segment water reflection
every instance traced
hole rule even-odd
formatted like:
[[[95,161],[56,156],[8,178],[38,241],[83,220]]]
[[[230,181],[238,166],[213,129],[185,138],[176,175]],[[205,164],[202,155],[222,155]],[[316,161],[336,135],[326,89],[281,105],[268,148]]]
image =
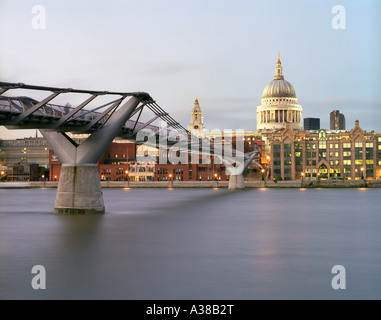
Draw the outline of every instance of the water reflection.
[[[0,190],[0,298],[55,299],[242,299],[288,298],[292,299],[381,298],[381,239],[378,231],[381,226],[379,190],[339,189],[304,190],[290,189],[259,189],[231,192],[225,189],[109,189],[103,190],[107,214],[99,216],[57,216],[49,213],[54,204],[55,190]],[[330,286],[332,265],[343,264],[348,270],[348,289],[344,292],[334,292]],[[37,264],[43,264],[47,270],[47,291],[31,290],[31,267]]]

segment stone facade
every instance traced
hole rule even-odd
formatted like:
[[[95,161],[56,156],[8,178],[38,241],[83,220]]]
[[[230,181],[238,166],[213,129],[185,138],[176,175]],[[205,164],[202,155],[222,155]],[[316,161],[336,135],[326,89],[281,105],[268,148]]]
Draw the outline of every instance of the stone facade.
[[[289,126],[272,134],[269,138],[269,142],[271,146],[271,178],[282,178],[283,180],[322,179],[344,179],[348,180],[375,179],[381,179],[381,133],[367,132],[360,128],[359,121],[356,121],[355,126],[351,131],[332,131],[322,130],[312,131],[294,130]]]

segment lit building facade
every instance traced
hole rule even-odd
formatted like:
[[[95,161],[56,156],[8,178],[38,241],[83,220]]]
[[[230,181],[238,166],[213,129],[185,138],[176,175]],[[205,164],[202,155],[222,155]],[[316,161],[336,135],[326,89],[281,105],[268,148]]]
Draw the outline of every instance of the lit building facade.
[[[199,156],[198,163],[193,163],[190,154],[188,157],[187,163],[171,164],[155,164],[155,180],[158,181],[217,181],[225,181],[229,179],[229,177],[226,173],[226,167],[218,161],[215,161],[215,156],[203,154]],[[235,132],[223,132],[205,131],[198,136],[209,140],[212,147],[221,148],[220,144],[227,144],[234,150],[236,147],[238,142],[242,143],[244,153],[253,151],[256,145],[260,152],[260,159],[258,162],[266,167],[265,144],[263,140],[259,137],[257,133],[253,131]],[[253,179],[260,179],[260,176],[253,175],[244,178],[248,180]],[[249,168],[249,170],[261,172],[259,168]]]
[[[351,131],[328,131],[324,130],[312,131],[294,130],[290,127],[274,132],[269,139],[271,147],[271,178],[287,180],[316,179],[331,179],[335,178],[351,180],[368,179],[381,179],[381,133],[367,132],[361,129],[359,125],[359,121],[356,121],[355,126]]]
[[[261,105],[257,107],[257,131],[269,131],[286,128],[287,122],[292,129],[302,129],[302,114],[303,108],[298,103],[294,87],[289,82],[284,79],[283,70],[279,54],[278,55],[278,59],[275,70],[274,80],[269,83],[264,89],[261,101]]]
[[[136,143],[125,140],[114,140],[114,141],[103,155],[98,163],[99,173],[101,181],[125,181],[130,179],[131,170],[130,167],[131,163],[136,161]],[[50,170],[50,181],[59,181],[61,169],[62,164],[52,150],[50,150],[49,160]],[[133,173],[134,178],[135,180],[135,176]]]
[[[47,143],[44,138],[23,138],[25,139],[7,140],[0,140],[0,169],[7,177],[7,181],[34,181],[43,179],[49,175],[49,148]]]

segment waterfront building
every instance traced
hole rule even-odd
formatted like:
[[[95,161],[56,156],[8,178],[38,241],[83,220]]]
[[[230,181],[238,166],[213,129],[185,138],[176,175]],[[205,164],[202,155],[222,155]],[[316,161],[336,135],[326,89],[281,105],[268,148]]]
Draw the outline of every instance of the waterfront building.
[[[205,164],[199,163],[201,164],[156,164],[155,169],[155,180],[158,181],[224,181],[228,180],[228,176],[226,174],[226,169],[224,165],[220,164],[215,164],[212,159],[209,163]]]
[[[334,111],[330,113],[330,130],[345,130],[345,118],[344,114],[340,113],[340,111],[338,110],[334,110]]]
[[[353,129],[349,131],[336,131],[318,130],[312,131],[294,130],[289,126],[273,133],[269,139],[271,147],[271,178],[287,180],[314,179],[332,179],[334,178],[352,180],[367,179],[381,179],[381,133],[369,132],[364,131],[360,126],[357,120]]]
[[[113,142],[103,155],[98,163],[100,178],[103,181],[124,181],[130,179],[130,166],[132,162],[136,163],[136,144],[127,140],[114,140]],[[60,177],[61,166],[62,164],[52,150],[50,150],[49,160],[50,168],[50,181],[58,181]],[[136,169],[136,164],[134,167],[134,173]],[[135,173],[132,178],[135,179]]]
[[[24,163],[10,164],[7,165],[7,170],[3,172],[5,176],[6,173],[6,181],[44,181],[48,179],[48,176],[45,176],[46,172],[44,167],[40,167],[38,164],[32,163],[22,162]]]
[[[200,154],[198,158],[198,163],[193,163],[190,155],[186,163],[172,164],[174,163],[162,164],[156,164],[155,169],[155,181],[167,181],[171,180],[176,181],[225,181],[229,179],[225,166],[215,159],[213,155]],[[256,160],[266,168],[266,164],[269,159],[265,157],[265,145],[263,140],[254,131],[233,132],[229,131],[223,132],[210,131],[205,131],[198,136],[203,139],[207,139],[209,144],[213,147],[220,148],[222,144],[230,147],[234,150],[238,142],[242,143],[245,153],[253,151],[257,147],[260,152],[260,157]],[[261,166],[249,166],[249,169],[244,179],[251,180],[261,179],[260,173],[261,171]]]
[[[49,177],[49,148],[47,143],[44,138],[31,138],[27,138],[12,140],[0,140],[0,163],[1,171],[3,171],[7,177],[7,181],[28,181],[41,180],[42,176]]]
[[[304,130],[320,130],[320,118],[304,118]]]

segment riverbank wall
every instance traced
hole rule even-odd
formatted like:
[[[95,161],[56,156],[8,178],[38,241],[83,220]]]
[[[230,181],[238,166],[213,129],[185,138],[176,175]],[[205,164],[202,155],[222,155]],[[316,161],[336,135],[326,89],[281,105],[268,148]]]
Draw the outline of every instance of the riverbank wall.
[[[381,180],[316,180],[312,181],[306,180],[300,180],[292,181],[280,181],[276,182],[272,181],[245,181],[245,187],[248,188],[381,188]],[[101,181],[101,188],[228,188],[228,181],[161,181],[139,182],[117,181]],[[34,182],[4,182],[0,183],[0,189],[47,188],[57,188],[59,182],[41,181]]]

